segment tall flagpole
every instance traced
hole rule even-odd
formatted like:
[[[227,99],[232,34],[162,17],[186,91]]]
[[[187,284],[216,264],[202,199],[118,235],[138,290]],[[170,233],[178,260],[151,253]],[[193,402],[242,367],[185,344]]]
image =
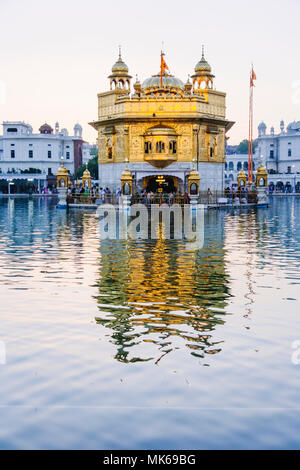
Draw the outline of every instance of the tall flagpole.
[[[162,77],[163,71],[162,73],[163,67],[163,51],[161,51],[161,60],[160,75],[160,85],[162,89]]]
[[[248,183],[251,184],[253,183],[253,97],[254,79],[256,79],[256,76],[253,69],[253,63],[252,65],[250,74],[250,78],[249,101],[249,129],[248,152]]]

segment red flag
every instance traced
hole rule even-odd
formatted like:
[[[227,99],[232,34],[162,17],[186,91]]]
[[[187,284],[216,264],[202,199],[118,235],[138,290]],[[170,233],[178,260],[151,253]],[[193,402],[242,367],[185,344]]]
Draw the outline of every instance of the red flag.
[[[165,61],[163,57],[163,54],[161,57],[161,70],[162,74],[166,71],[164,70],[169,70],[168,66]]]
[[[252,68],[250,76],[250,87],[254,87],[254,80],[258,79],[257,78],[255,73],[253,69],[254,68]]]
[[[161,78],[161,88],[162,86],[162,77],[165,72],[165,70],[169,70],[169,69],[163,57],[164,55],[162,51],[161,53],[161,74],[160,72]]]

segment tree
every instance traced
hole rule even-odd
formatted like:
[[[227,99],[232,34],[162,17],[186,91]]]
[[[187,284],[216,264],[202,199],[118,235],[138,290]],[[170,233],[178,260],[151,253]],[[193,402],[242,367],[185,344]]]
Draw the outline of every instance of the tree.
[[[88,163],[88,169],[90,172],[92,179],[98,179],[98,156],[95,156],[95,157],[89,160]],[[82,165],[77,171],[75,175],[76,180],[77,179],[81,179],[84,171],[85,171],[86,167],[86,165]]]
[[[236,152],[239,154],[248,154],[248,145],[249,141],[246,139],[242,140],[244,141],[239,142],[241,143],[237,146]],[[253,142],[253,153],[254,153],[257,146],[257,142],[255,139]]]

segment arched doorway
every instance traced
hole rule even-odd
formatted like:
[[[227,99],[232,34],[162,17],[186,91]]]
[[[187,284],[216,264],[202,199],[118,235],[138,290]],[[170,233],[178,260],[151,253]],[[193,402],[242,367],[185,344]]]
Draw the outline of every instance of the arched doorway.
[[[147,192],[160,193],[175,193],[177,190],[177,186],[175,182],[175,178],[173,176],[163,175],[159,175],[155,176],[152,176],[148,177],[145,183],[145,188]]]

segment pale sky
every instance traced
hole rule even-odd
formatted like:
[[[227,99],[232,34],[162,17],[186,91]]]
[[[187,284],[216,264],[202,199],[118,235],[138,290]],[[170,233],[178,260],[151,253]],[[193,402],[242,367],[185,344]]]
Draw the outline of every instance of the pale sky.
[[[286,125],[293,120],[300,120],[300,62],[299,58],[300,30],[300,0],[254,0],[250,1],[226,0],[203,1],[153,0],[149,1],[53,0],[46,2],[35,0],[0,0],[0,120],[23,120],[30,123],[36,133],[40,125],[46,121],[53,126],[56,121],[70,132],[77,121],[82,125],[84,140],[96,142],[96,132],[87,123],[97,118],[97,93],[109,90],[109,82],[107,78],[118,55],[118,45],[122,44],[122,55],[133,78],[137,73],[141,82],[159,70],[161,44],[164,40],[165,58],[171,72],[185,82],[188,74],[192,74],[196,63],[201,57],[201,45],[205,44],[205,55],[215,75],[216,89],[227,93],[227,118],[237,122],[229,132],[229,144],[235,144],[248,136],[248,100],[249,73],[252,61],[257,77],[255,90],[254,123],[256,137],[258,123],[263,120],[278,131],[280,119],[284,119]]]

